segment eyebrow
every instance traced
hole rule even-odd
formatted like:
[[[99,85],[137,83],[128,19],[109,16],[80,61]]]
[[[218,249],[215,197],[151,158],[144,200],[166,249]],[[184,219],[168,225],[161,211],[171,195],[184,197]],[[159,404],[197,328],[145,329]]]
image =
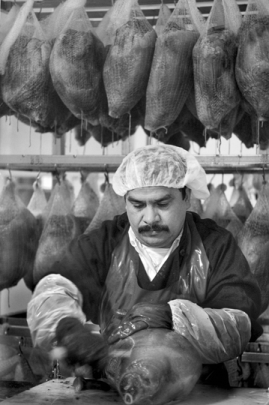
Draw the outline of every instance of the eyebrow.
[[[173,199],[173,197],[169,194],[166,195],[158,199],[151,199],[148,201],[156,203],[157,202],[162,202],[164,201]],[[127,200],[132,203],[141,203],[145,201],[144,199],[140,199],[140,200],[130,196],[127,196]]]

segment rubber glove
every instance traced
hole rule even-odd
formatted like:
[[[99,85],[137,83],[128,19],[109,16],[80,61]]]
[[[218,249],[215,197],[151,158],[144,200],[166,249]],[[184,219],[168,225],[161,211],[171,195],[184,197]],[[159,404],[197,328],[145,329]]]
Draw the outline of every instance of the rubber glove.
[[[123,318],[120,324],[114,331],[108,339],[108,343],[111,344],[121,339],[127,338],[129,336],[141,330],[149,328],[161,328],[172,329],[172,313],[169,304],[154,304],[146,303],[142,302],[137,304],[130,310],[127,313]]]
[[[82,324],[77,318],[71,317],[65,317],[60,320],[56,328],[56,338],[58,347],[63,347],[65,351],[65,355],[64,357],[67,363],[71,365],[76,365],[91,364],[104,361],[108,353],[108,346],[102,335],[91,330]]]

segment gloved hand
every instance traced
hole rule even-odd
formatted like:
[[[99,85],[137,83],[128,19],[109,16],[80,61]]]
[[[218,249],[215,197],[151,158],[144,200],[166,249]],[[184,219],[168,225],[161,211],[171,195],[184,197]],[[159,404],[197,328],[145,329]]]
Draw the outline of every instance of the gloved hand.
[[[79,320],[73,317],[66,317],[60,320],[56,328],[56,334],[57,346],[62,347],[66,350],[65,361],[71,365],[78,365],[98,363],[105,359],[108,353],[108,346],[102,335],[87,329],[87,325],[84,326]]]
[[[169,304],[158,304],[142,303],[138,303],[124,316],[121,323],[108,339],[108,343],[111,344],[121,339],[123,339],[131,335],[140,330],[151,328],[161,328],[172,329],[172,313]]]

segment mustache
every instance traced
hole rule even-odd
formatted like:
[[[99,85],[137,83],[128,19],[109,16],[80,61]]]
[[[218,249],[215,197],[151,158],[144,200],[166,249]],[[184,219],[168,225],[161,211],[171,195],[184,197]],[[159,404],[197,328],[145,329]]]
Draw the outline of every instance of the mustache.
[[[144,233],[152,231],[158,231],[156,232],[164,231],[169,232],[169,228],[167,226],[163,225],[154,224],[152,225],[145,225],[138,228],[138,232],[140,233]]]

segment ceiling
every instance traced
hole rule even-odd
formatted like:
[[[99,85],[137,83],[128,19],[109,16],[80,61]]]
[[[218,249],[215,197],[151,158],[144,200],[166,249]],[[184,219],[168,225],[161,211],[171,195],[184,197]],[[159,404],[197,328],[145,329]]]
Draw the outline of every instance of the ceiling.
[[[97,26],[102,19],[107,10],[110,8],[114,1],[115,0],[86,0],[86,9],[89,17],[94,26]],[[159,12],[160,7],[162,0],[138,0],[140,6],[148,20],[153,24],[155,23]],[[63,1],[61,0],[38,0],[40,1],[35,1],[34,6],[35,12],[42,18],[46,17],[49,14]],[[207,16],[213,4],[213,0],[209,1],[201,0],[196,0],[197,6],[198,8],[204,16]],[[0,0],[1,5],[2,9],[9,10],[15,2],[21,6],[26,0],[15,0],[11,1],[7,0]],[[242,13],[245,11],[248,0],[236,0],[237,3]],[[167,4],[172,11],[175,5],[176,1],[170,0],[163,0],[163,3]]]

